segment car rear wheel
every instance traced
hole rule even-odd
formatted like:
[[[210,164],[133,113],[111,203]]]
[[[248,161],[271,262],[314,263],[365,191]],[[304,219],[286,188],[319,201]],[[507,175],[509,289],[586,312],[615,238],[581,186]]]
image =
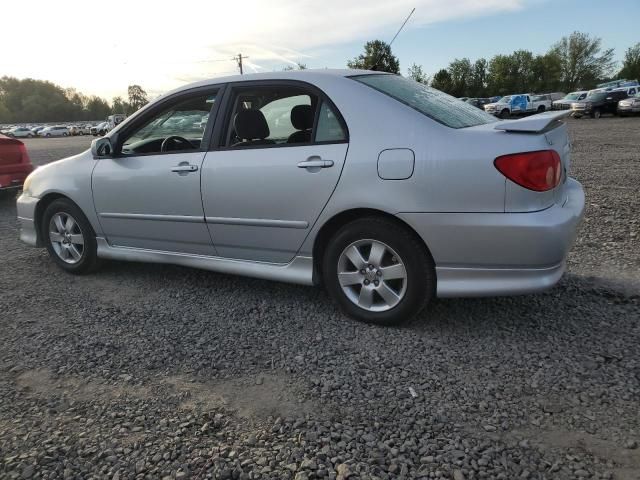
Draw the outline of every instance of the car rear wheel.
[[[599,109],[595,109],[591,115],[592,118],[597,119],[601,118],[601,110]]]
[[[50,133],[46,133],[45,136],[47,137],[51,137],[51,134]]]
[[[435,295],[436,279],[434,263],[428,251],[414,233],[392,221],[378,217],[366,217],[343,226],[332,238],[326,249],[323,261],[323,275],[326,287],[330,294],[346,314],[358,320],[379,325],[395,325],[409,320],[418,314]]]
[[[509,110],[505,109],[503,110],[502,110],[500,114],[500,118],[504,119],[508,119],[510,117],[510,113]]]
[[[541,113],[545,112],[546,109],[544,105],[540,105],[537,109],[538,114],[539,113]]]
[[[97,249],[95,234],[89,222],[79,208],[68,199],[59,199],[52,202],[46,209],[43,216],[41,229],[48,252],[54,261],[62,268],[71,273],[79,274],[91,272],[98,266]]]

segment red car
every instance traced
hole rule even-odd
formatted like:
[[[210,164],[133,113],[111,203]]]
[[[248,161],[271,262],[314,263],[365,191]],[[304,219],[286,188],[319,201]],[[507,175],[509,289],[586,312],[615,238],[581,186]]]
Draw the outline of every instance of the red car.
[[[12,188],[17,188],[22,186],[26,178],[33,169],[32,165],[24,144],[20,141],[0,134],[0,191]]]

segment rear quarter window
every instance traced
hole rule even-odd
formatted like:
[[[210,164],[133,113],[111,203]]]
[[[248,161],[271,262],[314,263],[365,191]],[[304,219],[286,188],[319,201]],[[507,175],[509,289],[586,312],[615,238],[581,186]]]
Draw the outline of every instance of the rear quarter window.
[[[463,128],[496,122],[495,117],[467,103],[433,88],[398,75],[386,74],[369,74],[350,77],[354,80],[381,92],[418,111],[428,117],[442,124],[452,128]]]

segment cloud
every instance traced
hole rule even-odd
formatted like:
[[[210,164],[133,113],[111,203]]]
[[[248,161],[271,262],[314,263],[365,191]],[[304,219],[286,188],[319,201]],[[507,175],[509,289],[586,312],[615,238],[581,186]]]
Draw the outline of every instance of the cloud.
[[[326,51],[338,45],[375,38],[390,39],[412,8],[417,8],[406,28],[413,29],[439,22],[518,10],[537,0],[353,0],[238,0],[234,2],[213,2],[206,0],[188,0],[159,4],[126,0],[113,0],[105,4],[68,1],[62,10],[51,0],[32,0],[30,4],[29,35],[24,35],[24,22],[3,22],[3,38],[19,39],[20,48],[3,50],[3,74],[49,79],[65,86],[74,86],[83,92],[109,95],[122,94],[128,84],[138,83],[155,91],[167,90],[185,82],[236,71],[236,62],[231,58],[240,52],[249,57],[245,64],[249,71],[270,70],[300,61],[315,66],[340,66],[345,65],[314,65],[313,52]],[[9,2],[3,9],[3,18],[21,18],[24,12],[21,2]]]

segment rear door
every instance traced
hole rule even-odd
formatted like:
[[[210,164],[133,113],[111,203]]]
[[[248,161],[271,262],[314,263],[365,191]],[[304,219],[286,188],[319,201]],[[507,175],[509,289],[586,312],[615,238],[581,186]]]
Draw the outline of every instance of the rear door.
[[[225,121],[221,123],[218,135],[219,148],[208,152],[203,163],[202,178],[202,196],[206,220],[218,254],[224,257],[284,264],[292,260],[335,189],[343,167],[348,147],[348,132],[340,114],[330,100],[321,91],[300,82],[253,82],[249,84],[244,82],[234,86],[228,94]]]

